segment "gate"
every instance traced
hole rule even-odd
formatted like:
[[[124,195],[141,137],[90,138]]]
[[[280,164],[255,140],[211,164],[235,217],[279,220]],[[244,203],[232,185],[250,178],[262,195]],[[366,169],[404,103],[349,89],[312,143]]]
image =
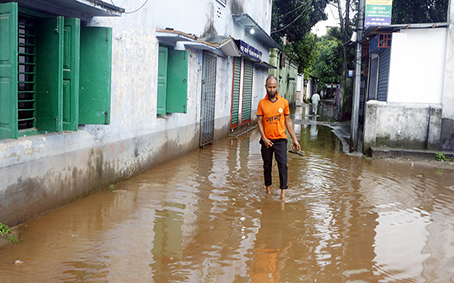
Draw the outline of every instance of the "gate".
[[[215,108],[216,86],[216,79],[217,57],[204,52],[203,78],[202,83],[202,97],[201,106],[202,110],[200,146],[201,147],[213,142],[214,138],[214,126]]]

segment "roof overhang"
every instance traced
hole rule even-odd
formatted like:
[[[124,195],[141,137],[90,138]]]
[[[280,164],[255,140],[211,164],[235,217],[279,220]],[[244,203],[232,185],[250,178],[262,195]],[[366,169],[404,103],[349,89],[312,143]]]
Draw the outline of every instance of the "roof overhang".
[[[262,67],[268,69],[276,69],[278,68],[266,62],[262,61],[258,62],[254,62],[254,65]]]
[[[43,13],[63,16],[80,18],[83,20],[87,20],[95,16],[105,17],[120,16],[126,11],[124,9],[103,1],[97,0],[13,0],[16,2],[22,7],[32,9]],[[0,3],[11,2],[11,0],[0,0]]]
[[[202,40],[197,39],[197,37],[193,35],[170,29],[156,29],[156,36],[161,44],[174,47],[177,50],[184,50],[187,48],[191,48],[195,49],[208,51],[213,53],[222,57],[229,56],[237,57],[242,56],[236,45],[234,41],[231,37],[224,37],[218,36]]]
[[[369,36],[372,36],[376,34],[383,33],[390,33],[397,32],[403,29],[422,29],[441,28],[445,28],[449,26],[449,23],[423,23],[421,24],[400,24],[392,25],[374,26],[370,26],[366,29],[365,30],[363,35],[363,39]]]
[[[280,48],[280,47],[261,26],[256,23],[248,14],[234,14],[232,16],[235,22],[239,24],[245,28],[245,31],[248,35],[264,45],[269,48]],[[254,33],[251,33],[251,30],[254,30]]]

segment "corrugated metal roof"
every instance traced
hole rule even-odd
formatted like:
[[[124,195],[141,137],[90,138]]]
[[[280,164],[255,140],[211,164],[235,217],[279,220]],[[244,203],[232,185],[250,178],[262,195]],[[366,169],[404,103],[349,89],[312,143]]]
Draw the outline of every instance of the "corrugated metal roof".
[[[374,26],[370,26],[364,31],[363,38],[364,38],[368,36],[380,33],[389,33],[396,32],[403,29],[409,29],[440,28],[444,28],[449,26],[449,23],[444,22],[446,23],[433,23],[411,24],[402,24],[394,25]]]

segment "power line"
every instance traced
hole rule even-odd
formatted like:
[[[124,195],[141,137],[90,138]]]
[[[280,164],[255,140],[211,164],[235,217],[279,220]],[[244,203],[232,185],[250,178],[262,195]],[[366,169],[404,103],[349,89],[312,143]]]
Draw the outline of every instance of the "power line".
[[[143,6],[141,6],[137,9],[135,11],[129,12],[125,12],[125,14],[131,14],[136,12],[143,8],[144,6],[149,0],[147,0],[141,5]]]
[[[139,8],[131,12],[123,12],[126,14],[131,14],[136,12],[143,8],[144,6],[149,0],[146,0]],[[116,4],[112,1],[114,0],[110,0],[113,5],[116,6]]]
[[[273,20],[280,18],[287,15],[288,14],[292,13],[293,12],[301,7],[305,4],[307,3],[304,3],[302,4],[296,8],[282,15],[280,15],[272,19]]]
[[[272,33],[270,34],[274,33],[279,32],[284,30],[294,23],[297,19],[301,17],[310,5],[311,3],[312,2],[308,2],[307,5],[301,13],[291,22],[286,26],[281,29],[270,32]]]

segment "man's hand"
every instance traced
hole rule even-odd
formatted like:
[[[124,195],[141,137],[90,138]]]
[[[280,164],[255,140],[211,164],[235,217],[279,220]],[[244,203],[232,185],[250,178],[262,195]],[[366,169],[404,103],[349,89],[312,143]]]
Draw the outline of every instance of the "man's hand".
[[[266,138],[262,138],[262,140],[266,148],[269,148],[273,146],[274,144],[272,141]]]
[[[293,149],[301,150],[301,147],[299,143],[296,139],[293,139]]]

